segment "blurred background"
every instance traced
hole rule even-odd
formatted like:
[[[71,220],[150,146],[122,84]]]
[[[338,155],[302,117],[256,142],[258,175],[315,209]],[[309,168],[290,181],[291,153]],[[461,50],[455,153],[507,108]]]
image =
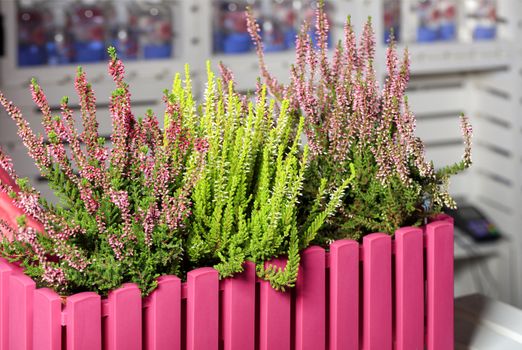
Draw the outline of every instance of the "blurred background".
[[[463,151],[458,118],[462,112],[469,116],[474,128],[474,167],[453,179],[451,191],[463,208],[455,213],[458,227],[455,243],[455,292],[457,296],[475,291],[522,308],[522,271],[520,263],[522,248],[522,45],[522,0],[326,0],[331,30],[329,41],[335,44],[342,36],[344,22],[349,14],[358,33],[370,15],[377,35],[377,70],[381,83],[385,77],[384,60],[385,44],[393,31],[401,49],[408,46],[412,61],[412,77],[408,92],[412,108],[416,114],[418,134],[426,143],[428,155],[438,167],[458,161]],[[100,133],[108,138],[112,129],[108,104],[113,82],[106,73],[107,46],[113,45],[125,62],[136,115],[143,115],[149,107],[161,116],[163,90],[170,87],[175,72],[183,72],[185,62],[190,64],[195,91],[200,97],[204,88],[206,59],[210,59],[214,68],[221,61],[233,69],[241,92],[254,89],[258,72],[258,62],[246,28],[244,9],[250,5],[260,22],[268,66],[280,80],[288,81],[289,68],[294,58],[293,52],[295,35],[303,20],[314,22],[316,2],[311,0],[253,0],[235,1],[213,0],[1,0],[0,89],[21,108],[35,130],[42,131],[39,114],[32,102],[28,87],[29,79],[34,76],[44,89],[53,108],[57,110],[62,96],[70,95],[72,105],[79,103],[74,95],[73,82],[77,65],[82,65],[96,92]],[[0,146],[12,156],[19,174],[31,178],[44,195],[51,197],[45,181],[41,179],[18,138],[15,125],[2,110],[0,117]]]

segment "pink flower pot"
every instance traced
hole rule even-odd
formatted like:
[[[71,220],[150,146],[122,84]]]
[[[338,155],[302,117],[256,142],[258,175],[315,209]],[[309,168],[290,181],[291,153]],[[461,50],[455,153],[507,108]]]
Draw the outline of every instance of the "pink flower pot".
[[[92,292],[81,293],[67,297],[65,306],[58,294],[48,289],[35,289],[35,283],[18,268],[4,260],[0,260],[0,349],[72,349],[76,350],[117,349],[187,349],[216,350],[220,349],[255,350],[304,349],[323,350],[360,349],[371,350],[412,349],[453,350],[453,224],[451,218],[441,215],[437,220],[421,228],[403,228],[397,231],[394,238],[378,233],[364,237],[362,244],[347,239],[332,243],[328,252],[320,247],[310,247],[303,252],[298,281],[295,289],[285,293],[274,291],[267,282],[256,279],[254,265],[246,263],[244,272],[236,277],[219,281],[217,271],[211,268],[202,268],[189,272],[186,283],[174,276],[164,276],[159,279],[159,288],[144,299],[135,285],[127,284],[112,292],[104,299]],[[284,265],[285,261],[279,260],[275,262]]]

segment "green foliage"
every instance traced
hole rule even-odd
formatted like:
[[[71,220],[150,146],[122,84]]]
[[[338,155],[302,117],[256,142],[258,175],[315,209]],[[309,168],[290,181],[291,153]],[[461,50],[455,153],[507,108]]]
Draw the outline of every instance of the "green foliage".
[[[311,211],[301,211],[299,201],[308,166],[308,147],[299,148],[304,118],[296,125],[288,111],[288,102],[283,102],[279,112],[275,110],[274,101],[267,101],[265,86],[258,91],[255,103],[248,103],[234,91],[232,81],[226,87],[209,69],[205,103],[198,128],[208,141],[208,149],[205,169],[193,192],[193,214],[190,219],[187,251],[190,261],[190,267],[213,264],[223,278],[242,271],[245,259],[256,263],[259,276],[270,281],[274,288],[281,289],[293,286],[296,280],[299,262],[299,250],[309,245],[329,215],[334,213],[350,180],[346,180],[332,195],[324,209],[318,207]],[[282,255],[289,257],[285,269],[276,268],[269,264],[265,269],[264,262]],[[324,190],[321,195],[328,194]]]
[[[109,46],[111,47],[108,47],[107,51],[109,55],[109,56],[112,60],[116,60],[117,56],[116,54],[116,50],[113,46]]]

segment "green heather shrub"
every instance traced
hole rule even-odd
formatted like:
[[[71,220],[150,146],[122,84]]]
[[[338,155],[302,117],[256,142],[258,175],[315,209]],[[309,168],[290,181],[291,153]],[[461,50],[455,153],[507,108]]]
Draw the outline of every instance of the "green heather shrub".
[[[463,160],[456,164],[436,170],[432,162],[426,161],[423,143],[415,134],[415,118],[409,107],[405,92],[409,78],[409,58],[407,49],[401,63],[397,56],[395,44],[391,41],[386,54],[387,76],[383,89],[379,88],[374,67],[375,45],[374,35],[370,20],[365,26],[361,40],[358,46],[349,17],[346,23],[343,38],[334,49],[333,57],[329,60],[328,47],[328,25],[323,2],[319,2],[316,16],[314,45],[309,34],[308,24],[304,25],[296,41],[296,59],[290,70],[290,83],[286,85],[280,84],[268,70],[264,61],[263,46],[259,31],[259,27],[250,13],[248,17],[249,31],[257,48],[261,73],[270,93],[282,104],[289,104],[288,112],[297,120],[305,118],[304,128],[310,149],[310,169],[304,183],[302,206],[309,206],[317,194],[319,178],[327,180],[327,189],[338,186],[352,172],[351,167],[355,167],[355,178],[338,211],[323,227],[316,241],[323,242],[345,237],[359,239],[366,234],[374,232],[394,233],[397,228],[408,225],[418,225],[441,211],[445,206],[454,207],[455,203],[448,193],[449,177],[471,166],[471,128],[466,117],[460,116],[465,145]]]
[[[187,250],[191,266],[214,265],[223,278],[242,271],[245,259],[256,263],[258,275],[270,281],[273,287],[279,289],[293,286],[297,277],[300,249],[307,247],[314,238],[328,216],[333,215],[350,180],[349,176],[341,181],[338,187],[329,193],[323,183],[315,198],[317,205],[310,208],[300,208],[301,191],[308,171],[308,146],[300,147],[300,142],[304,119],[294,121],[288,113],[288,103],[284,101],[277,112],[272,101],[266,99],[266,88],[260,86],[255,96],[255,102],[248,102],[235,91],[229,72],[224,72],[225,79],[216,79],[209,69],[204,106],[198,127],[200,132],[197,136],[205,137],[208,142],[205,168],[193,191],[193,212],[187,227],[189,232]],[[285,269],[279,269],[272,266],[264,267],[264,262],[280,255],[289,256]],[[185,97],[191,92],[185,91]]]

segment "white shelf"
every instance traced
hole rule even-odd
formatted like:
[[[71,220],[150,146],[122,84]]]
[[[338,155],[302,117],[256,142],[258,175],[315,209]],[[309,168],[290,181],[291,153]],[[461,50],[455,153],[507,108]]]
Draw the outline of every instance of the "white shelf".
[[[477,243],[467,235],[455,228],[455,233],[454,256],[456,260],[470,259],[485,258],[505,254],[506,250],[509,246],[510,242],[507,238],[503,237],[495,241],[483,242]]]
[[[515,55],[513,47],[509,42],[501,41],[486,41],[482,42],[473,42],[469,43],[455,42],[415,43],[398,45],[398,51],[401,56],[403,51],[407,47],[411,57],[411,73],[419,75],[430,74],[446,74],[467,72],[488,71],[506,68],[510,66],[510,61]],[[380,67],[385,67],[385,46],[381,46],[382,54],[378,54]]]
[[[250,90],[255,88],[257,78],[260,74],[258,58],[255,52],[250,52],[242,54],[232,55],[217,54],[211,57],[214,68],[217,68],[217,64],[221,62],[226,66],[232,69],[237,85],[240,90]],[[290,65],[295,61],[295,54],[292,49],[288,51],[265,53],[265,62],[270,72],[283,83],[287,83],[289,80]]]
[[[5,79],[3,86],[9,88],[27,88],[30,79],[34,77],[43,86],[47,85],[59,87],[63,86],[68,89],[72,86],[78,66],[81,66],[86,73],[89,80],[93,83],[99,84],[108,83],[112,85],[112,80],[107,71],[107,62],[100,62],[98,63],[75,63],[66,65],[54,66],[35,66],[13,70],[7,75],[7,69],[4,69],[5,76],[9,76],[9,79]],[[184,71],[184,61],[175,59],[168,59],[164,60],[136,61],[125,61],[126,80],[132,85],[132,81],[152,80],[162,81],[167,77],[171,80],[175,73]]]

